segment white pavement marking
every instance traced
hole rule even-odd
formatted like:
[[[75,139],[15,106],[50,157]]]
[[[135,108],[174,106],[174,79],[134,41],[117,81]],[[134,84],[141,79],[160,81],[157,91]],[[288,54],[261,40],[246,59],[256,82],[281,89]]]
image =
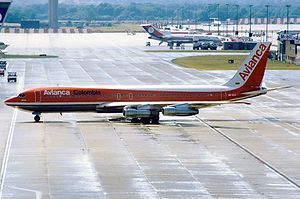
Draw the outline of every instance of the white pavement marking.
[[[4,155],[1,169],[0,178],[0,199],[2,199],[3,192],[5,179],[7,168],[9,157],[11,147],[12,143],[15,126],[18,110],[17,108],[14,108],[14,110],[11,122],[7,140]],[[23,89],[24,85],[24,77],[21,77],[19,82],[20,82],[17,88],[17,92],[19,92]]]
[[[9,157],[11,147],[13,136],[15,125],[17,115],[18,111],[17,109],[14,109],[13,116],[12,118],[9,132],[8,137],[6,144],[4,156],[2,164],[0,179],[1,183],[0,192],[0,199],[2,198],[3,191],[5,179],[7,168]]]
[[[36,199],[42,199],[43,193],[39,191],[35,190],[28,189],[16,187],[10,186],[12,187],[8,187],[10,188],[23,191],[31,192],[35,193],[36,197]]]

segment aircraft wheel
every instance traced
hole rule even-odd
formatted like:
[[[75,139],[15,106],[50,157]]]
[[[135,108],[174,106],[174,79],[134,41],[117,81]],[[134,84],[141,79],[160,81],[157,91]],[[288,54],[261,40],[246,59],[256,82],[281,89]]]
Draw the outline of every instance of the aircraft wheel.
[[[35,115],[34,120],[36,121],[34,122],[39,122],[40,120],[40,116],[39,115]]]
[[[150,118],[141,118],[141,122],[144,124],[150,124]]]
[[[151,119],[151,123],[154,124],[159,124],[159,117],[155,117]]]
[[[132,118],[131,121],[131,123],[139,123],[141,121],[137,118]]]

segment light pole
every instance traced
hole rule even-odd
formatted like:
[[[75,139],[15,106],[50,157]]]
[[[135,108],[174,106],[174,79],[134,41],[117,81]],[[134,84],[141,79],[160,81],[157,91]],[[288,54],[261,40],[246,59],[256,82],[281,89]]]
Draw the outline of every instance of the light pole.
[[[220,29],[219,31],[220,26],[219,21],[220,23],[220,17],[219,8],[219,4],[216,4],[217,6],[218,22],[217,21],[218,31],[218,35],[220,35]]]
[[[251,28],[252,22],[252,9],[253,5],[249,5],[249,26],[250,24],[249,31],[249,37],[252,37],[252,26]]]
[[[291,5],[286,5],[287,11],[287,30],[286,31],[288,36],[289,32],[289,7],[290,9]]]
[[[168,19],[168,7],[166,5],[165,10],[166,21],[166,25],[167,27],[169,22]]]
[[[229,4],[226,4],[226,36],[228,36],[228,22],[229,24],[228,19],[228,14]]]
[[[184,19],[182,18],[184,17],[183,14],[183,7],[181,10],[181,14],[180,12],[181,16],[181,28],[183,28]]]
[[[236,12],[237,10],[236,16],[237,20],[236,21],[236,30],[235,34],[237,37],[239,33],[238,30],[239,16],[239,5],[235,5],[237,9]]]
[[[179,9],[176,10],[177,24],[177,29],[179,26]]]
[[[265,6],[267,9],[267,15],[266,28],[266,41],[268,41],[268,31],[269,17],[269,6],[271,5],[265,5]]]
[[[210,24],[211,26],[210,21],[210,5],[212,4],[208,4],[207,11],[208,9],[207,15],[208,13],[208,21],[209,31],[210,33]]]
[[[197,32],[197,9],[196,9],[194,14],[195,24],[195,29]]]

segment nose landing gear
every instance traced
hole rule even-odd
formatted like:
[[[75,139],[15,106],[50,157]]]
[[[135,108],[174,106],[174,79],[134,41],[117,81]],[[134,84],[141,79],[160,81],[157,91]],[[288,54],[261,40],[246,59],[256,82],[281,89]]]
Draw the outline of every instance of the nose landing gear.
[[[34,120],[36,121],[34,122],[39,122],[40,120],[40,116],[39,115],[35,115]]]
[[[34,118],[35,122],[39,122],[41,118],[40,117],[41,113],[34,112],[31,114],[35,115]]]

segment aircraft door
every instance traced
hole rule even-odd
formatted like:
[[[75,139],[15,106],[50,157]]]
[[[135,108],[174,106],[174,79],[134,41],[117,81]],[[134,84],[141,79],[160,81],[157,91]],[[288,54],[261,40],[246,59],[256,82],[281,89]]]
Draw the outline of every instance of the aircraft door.
[[[131,93],[129,93],[129,100],[133,100],[133,94]]]
[[[35,102],[41,102],[41,91],[34,91],[35,97]]]
[[[119,93],[117,93],[117,100],[121,100],[121,94]]]
[[[227,93],[226,92],[222,92],[221,96],[222,95],[221,99],[222,98],[221,100],[227,100]]]

